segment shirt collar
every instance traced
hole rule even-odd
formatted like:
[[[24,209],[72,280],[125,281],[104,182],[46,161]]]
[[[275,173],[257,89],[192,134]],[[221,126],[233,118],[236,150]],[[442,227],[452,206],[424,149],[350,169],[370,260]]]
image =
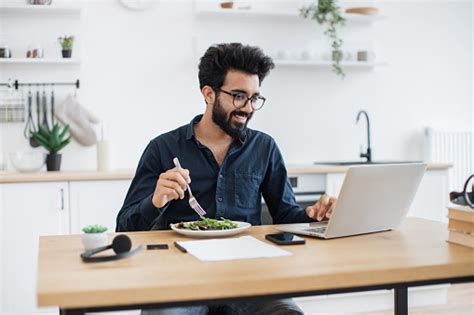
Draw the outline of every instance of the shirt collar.
[[[188,125],[187,127],[186,134],[186,139],[189,140],[194,137],[195,139],[194,125],[196,124],[202,119],[203,115],[201,114],[196,116],[195,116]]]
[[[193,138],[196,139],[194,129],[194,125],[196,124],[202,119],[203,115],[201,114],[196,116],[195,116],[187,126],[186,135],[186,140],[189,140]],[[242,146],[245,142],[247,138],[248,133],[248,129],[246,128],[244,135],[239,139],[238,143],[242,144]]]

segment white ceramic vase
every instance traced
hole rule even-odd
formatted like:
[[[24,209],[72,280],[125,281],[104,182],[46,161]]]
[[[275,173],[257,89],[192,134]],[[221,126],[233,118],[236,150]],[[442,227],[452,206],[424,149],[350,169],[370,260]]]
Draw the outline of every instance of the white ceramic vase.
[[[108,245],[108,237],[105,231],[101,233],[86,233],[82,235],[82,243],[85,250],[89,250],[95,248]]]
[[[97,142],[97,170],[100,171],[109,171],[110,169],[110,158],[109,151],[110,153],[109,146],[109,141],[105,140],[103,140]]]

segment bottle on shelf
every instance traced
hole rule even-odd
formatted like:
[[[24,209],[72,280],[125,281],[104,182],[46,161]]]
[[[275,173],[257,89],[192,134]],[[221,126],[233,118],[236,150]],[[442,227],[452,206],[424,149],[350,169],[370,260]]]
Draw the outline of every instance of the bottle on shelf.
[[[110,169],[110,146],[108,138],[106,135],[106,130],[104,122],[101,122],[100,127],[100,137],[98,142],[97,143],[97,170],[102,172],[103,171],[109,171]]]

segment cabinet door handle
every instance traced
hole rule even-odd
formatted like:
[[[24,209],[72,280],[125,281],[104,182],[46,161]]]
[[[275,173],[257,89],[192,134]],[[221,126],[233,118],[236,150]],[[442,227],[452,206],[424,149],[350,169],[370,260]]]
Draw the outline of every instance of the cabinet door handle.
[[[64,206],[64,190],[62,187],[60,190],[60,210],[64,210],[65,209]]]

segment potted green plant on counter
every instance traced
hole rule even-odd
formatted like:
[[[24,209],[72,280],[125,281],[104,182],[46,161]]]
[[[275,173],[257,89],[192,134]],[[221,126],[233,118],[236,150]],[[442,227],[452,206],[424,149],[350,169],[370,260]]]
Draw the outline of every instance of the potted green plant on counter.
[[[64,37],[59,37],[58,40],[62,48],[62,54],[63,58],[71,58],[72,54],[72,50],[74,42],[74,36],[69,36],[65,35]]]
[[[85,234],[82,235],[82,243],[85,250],[89,250],[95,248],[107,245],[108,241],[107,235],[105,232],[109,229],[102,225],[96,224],[94,225],[90,225],[83,228],[82,230]]]
[[[340,62],[343,57],[343,52],[341,48],[344,41],[338,37],[337,30],[337,26],[345,26],[345,20],[341,15],[340,8],[337,4],[337,0],[317,0],[317,4],[311,4],[300,9],[300,13],[302,17],[316,20],[318,24],[327,26],[324,33],[331,41],[332,52],[331,57],[333,61],[332,67],[334,72],[344,78],[345,74],[341,67]]]
[[[32,137],[37,141],[37,143],[44,147],[49,153],[46,158],[47,171],[59,171],[61,163],[61,154],[58,152],[63,149],[66,145],[70,143],[69,126],[62,127],[56,122],[50,130],[46,125],[40,124],[38,130],[32,133]]]

